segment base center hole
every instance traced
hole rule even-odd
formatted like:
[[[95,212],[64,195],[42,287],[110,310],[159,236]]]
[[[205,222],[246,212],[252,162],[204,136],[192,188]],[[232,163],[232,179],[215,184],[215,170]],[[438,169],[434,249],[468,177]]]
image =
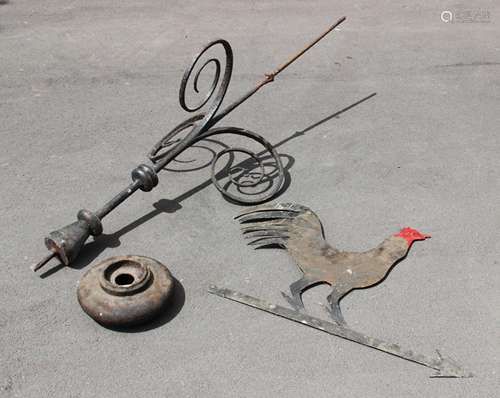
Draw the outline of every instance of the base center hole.
[[[124,273],[116,276],[115,281],[116,284],[121,286],[125,285],[129,285],[133,283],[134,281],[134,276],[130,274],[126,273]]]

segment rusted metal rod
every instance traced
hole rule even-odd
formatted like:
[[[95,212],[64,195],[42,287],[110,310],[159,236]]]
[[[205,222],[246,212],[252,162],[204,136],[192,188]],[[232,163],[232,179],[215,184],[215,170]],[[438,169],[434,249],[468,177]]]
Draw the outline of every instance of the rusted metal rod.
[[[211,129],[215,124],[257,92],[262,87],[273,80],[280,73],[344,21],[346,17],[342,17],[313,41],[287,61],[269,74],[254,87],[220,112],[218,111],[228,87],[232,71],[233,61],[232,49],[228,42],[222,39],[212,41],[197,54],[182,78],[179,98],[182,108],[189,112],[193,112],[205,106],[215,92],[217,94],[206,112],[186,120],[169,133],[153,147],[149,155],[153,165],[141,164],[131,172],[132,181],[129,185],[97,211],[80,210],[77,215],[77,221],[50,233],[45,239],[45,244],[50,253],[41,261],[31,268],[35,271],[41,268],[53,258],[57,257],[63,264],[67,265],[73,261],[78,255],[85,242],[91,235],[95,237],[101,234],[103,230],[101,220],[113,210],[139,189],[146,192],[152,190],[158,183],[158,173],[163,169],[180,154],[193,145],[202,140],[217,134],[232,134],[246,137],[262,145],[269,152],[276,163],[278,174],[277,180],[278,184],[262,198],[243,200],[224,190],[214,176],[214,165],[212,165],[212,180],[217,189],[229,198],[244,203],[258,203],[271,198],[279,191],[284,180],[284,170],[278,155],[270,143],[260,136],[250,131],[232,127]],[[220,45],[225,49],[226,61],[221,83],[216,91],[221,73],[221,62],[215,58],[210,58],[198,71],[195,76],[194,84],[196,93],[198,77],[205,66],[211,63],[215,65],[216,71],[214,80],[209,93],[201,103],[191,108],[186,104],[185,97],[186,86],[198,61],[205,52],[215,45]],[[192,129],[186,136],[174,145],[171,139],[178,134],[188,128]],[[234,151],[241,151],[240,148],[230,148],[223,151],[214,158],[214,163],[222,155]],[[255,154],[250,155],[255,159]],[[250,185],[240,185],[246,187]]]
[[[271,80],[294,62],[322,39],[329,33],[337,27],[346,20],[345,16],[341,18],[315,39],[302,50],[286,62],[280,66],[271,73],[266,75],[266,78],[271,78]]]
[[[264,79],[262,80],[254,87],[220,112],[211,121],[210,126],[214,125],[233,110],[251,97],[265,85],[273,81],[276,76],[293,63],[316,44],[328,34],[346,20],[345,16],[337,21],[305,47],[287,61],[270,73],[266,73]]]

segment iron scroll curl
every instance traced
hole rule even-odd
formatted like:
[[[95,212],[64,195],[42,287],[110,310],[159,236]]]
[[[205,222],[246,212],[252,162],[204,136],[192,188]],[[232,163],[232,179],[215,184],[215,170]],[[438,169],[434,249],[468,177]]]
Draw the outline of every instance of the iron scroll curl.
[[[214,185],[224,196],[233,201],[244,204],[254,204],[261,203],[270,199],[278,193],[284,184],[284,169],[279,155],[273,147],[264,137],[251,131],[236,127],[214,127],[218,122],[258,90],[259,86],[224,109],[220,110],[231,79],[233,67],[233,54],[231,46],[226,40],[218,39],[210,42],[197,53],[183,75],[179,91],[179,104],[186,111],[192,113],[199,111],[203,108],[207,109],[187,119],[178,125],[164,136],[153,146],[148,155],[157,172],[163,169],[180,154],[197,143],[215,135],[231,135],[243,137],[259,145],[263,150],[257,153],[242,147],[225,145],[224,149],[216,154],[211,161],[211,178]],[[231,163],[235,154],[245,154],[249,158],[232,167],[226,167],[224,171],[216,172],[216,164],[224,155],[228,155]],[[206,73],[210,70],[213,74],[207,93],[200,93],[199,84],[201,75]],[[212,56],[203,62],[204,56],[214,47],[222,47],[225,60]],[[244,190],[266,182],[271,183],[258,195],[247,194]],[[193,105],[188,103],[187,97],[188,89],[193,90],[196,96],[201,96],[200,100]],[[273,172],[266,174],[266,166],[271,162],[273,166]],[[229,183],[221,184],[219,180],[225,177],[229,178]],[[235,188],[236,193],[230,192],[231,187]],[[261,159],[266,158],[266,165]]]
[[[219,38],[207,44],[194,58],[182,77],[179,93],[180,106],[188,112],[200,112],[180,123],[153,146],[148,155],[153,165],[141,164],[131,171],[131,183],[94,212],[83,208],[78,212],[76,221],[51,232],[45,237],[45,245],[49,253],[39,262],[31,267],[33,271],[37,271],[56,257],[64,266],[73,262],[90,236],[98,236],[102,234],[102,219],[137,191],[149,192],[159,183],[158,173],[173,161],[180,163],[190,163],[176,157],[190,147],[205,148],[213,155],[213,159],[205,163],[203,167],[191,167],[191,170],[198,170],[212,163],[212,180],[217,189],[233,201],[245,204],[257,204],[272,198],[286,186],[283,166],[280,157],[273,146],[263,137],[250,131],[235,127],[214,127],[219,121],[265,86],[323,38],[346,19],[342,17],[325,31],[292,57],[271,72],[264,75],[262,80],[236,100],[221,110],[220,109],[230,81],[233,67],[233,55],[231,47],[227,41]],[[195,94],[200,94],[201,75],[205,76],[210,68],[213,72],[211,83],[207,91],[195,105],[189,105],[186,96],[187,88],[192,80]],[[226,167],[218,173],[214,164],[227,154],[232,162],[241,153],[250,157],[231,168]],[[263,146],[264,150],[257,153],[241,147],[238,136]],[[222,47],[225,57],[221,63],[221,57],[210,57],[204,62],[203,57],[212,47]],[[223,134],[230,135],[237,141],[237,146],[229,146],[210,137]],[[224,148],[218,153],[207,146],[210,142],[219,144]],[[236,187],[236,192],[247,195],[243,196],[229,192],[230,187]],[[220,183],[224,175],[230,179],[228,183]],[[267,166],[274,168],[270,173],[265,174]],[[270,159],[274,160],[273,164],[263,163]],[[260,183],[267,185],[262,191]],[[257,188],[249,193],[248,188]],[[204,139],[203,144],[196,144]],[[248,177],[246,181],[240,177]],[[271,156],[264,156],[267,152]]]

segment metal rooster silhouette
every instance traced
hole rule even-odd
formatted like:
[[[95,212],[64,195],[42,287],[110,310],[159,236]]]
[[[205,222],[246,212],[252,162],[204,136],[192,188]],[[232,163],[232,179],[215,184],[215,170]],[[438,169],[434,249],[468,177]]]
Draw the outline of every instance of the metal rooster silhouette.
[[[464,370],[461,365],[449,358],[443,358],[437,349],[437,357],[429,357],[356,331],[348,327],[344,320],[339,304],[340,300],[352,290],[372,286],[382,281],[396,263],[404,258],[415,241],[424,240],[431,237],[410,228],[404,228],[386,239],[379,246],[364,252],[353,252],[341,251],[331,246],[325,239],[321,222],[315,213],[305,206],[289,203],[281,203],[274,205],[263,205],[246,211],[236,217],[241,224],[244,237],[251,240],[249,244],[257,248],[275,245],[285,248],[303,273],[303,277],[290,285],[290,296],[282,293],[294,310],[225,288],[212,285],[208,288],[210,293],[259,309],[390,354],[436,370],[432,377],[472,377],[471,373]],[[305,311],[301,296],[306,289],[321,283],[328,283],[333,290],[327,297],[329,311],[335,323],[330,322],[308,315]]]
[[[332,288],[331,294],[327,297],[332,318],[339,324],[345,324],[338,302],[352,290],[372,286],[380,282],[398,261],[405,257],[414,241],[423,240],[431,237],[410,228],[404,228],[397,234],[386,239],[374,249],[361,253],[340,251],[326,242],[322,225],[318,217],[311,209],[297,204],[286,203],[268,207],[259,207],[235,217],[242,223],[242,230],[245,238],[253,239],[249,244],[258,247],[277,245],[284,247],[295,261],[303,274],[302,278],[290,285],[291,297],[281,293],[297,311],[305,311],[301,296],[304,291],[320,283],[328,283]]]

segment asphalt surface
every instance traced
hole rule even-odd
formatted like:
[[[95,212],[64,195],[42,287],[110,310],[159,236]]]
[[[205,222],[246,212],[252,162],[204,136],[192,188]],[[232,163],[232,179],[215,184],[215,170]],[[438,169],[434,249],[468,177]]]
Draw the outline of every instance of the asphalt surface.
[[[448,2],[280,1],[50,1],[40,2],[13,0],[0,3],[0,133],[2,270],[0,280],[0,396],[13,397],[277,397],[497,397],[500,386],[499,234],[500,155],[500,6],[494,1]],[[96,209],[128,183],[130,170],[143,161],[148,150],[164,133],[187,117],[176,101],[181,75],[194,53],[212,38],[223,37],[232,44],[236,61],[226,101],[236,98],[344,14],[347,22],[221,123],[252,129],[274,143],[306,130],[277,149],[289,161],[290,186],[277,200],[307,204],[321,216],[328,240],[339,249],[367,250],[406,225],[432,234],[430,241],[418,242],[384,282],[372,288],[351,293],[341,304],[347,321],[353,328],[432,356],[436,348],[477,375],[470,379],[430,379],[431,370],[206,293],[210,282],[285,305],[280,293],[300,275],[286,252],[274,249],[254,251],[245,245],[232,218],[242,208],[224,200],[213,185],[202,185],[209,176],[209,168],[187,173],[161,173],[159,186],[150,193],[138,193],[104,220],[105,236],[88,245],[72,269],[52,263],[41,278],[28,268],[46,253],[42,239],[48,232],[73,221],[79,208]],[[173,308],[154,324],[132,332],[118,332],[100,327],[81,310],[76,299],[77,281],[90,266],[111,255],[143,254],[165,262],[179,282]],[[328,291],[324,285],[304,294],[306,306],[319,316]],[[442,20],[442,11],[450,11],[455,18],[450,23]]]

